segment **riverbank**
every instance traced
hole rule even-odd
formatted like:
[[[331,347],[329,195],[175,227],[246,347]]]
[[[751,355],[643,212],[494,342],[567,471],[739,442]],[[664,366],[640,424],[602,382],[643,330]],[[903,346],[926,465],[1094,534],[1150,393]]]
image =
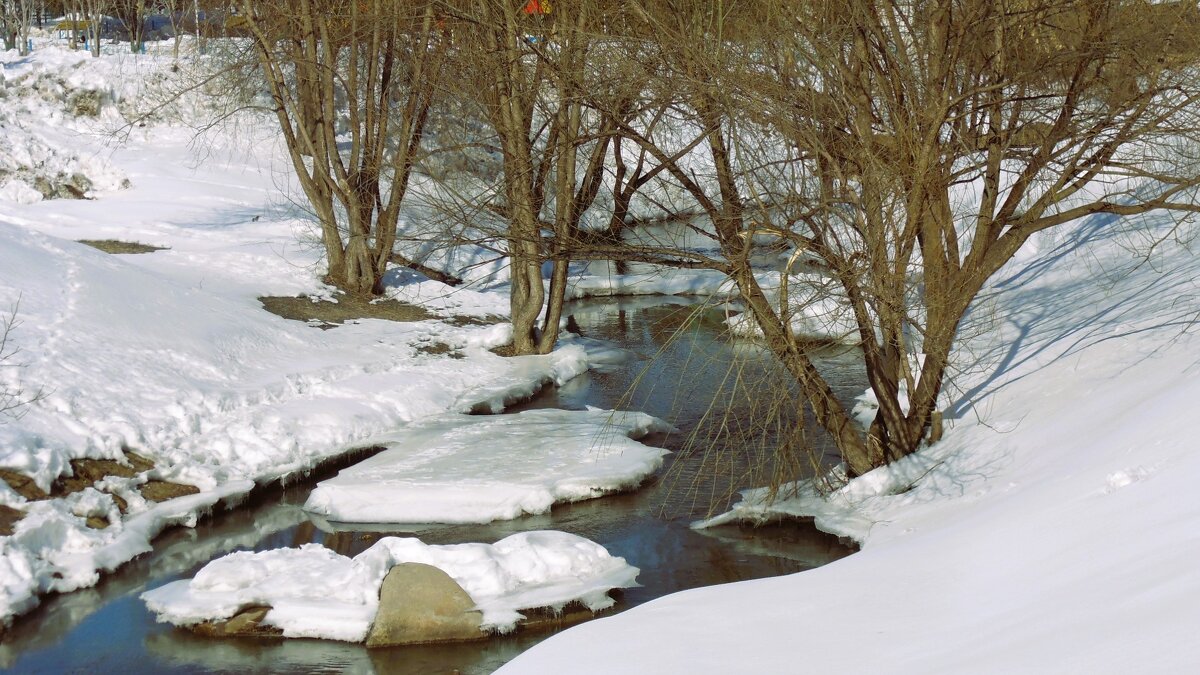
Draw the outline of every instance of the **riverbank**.
[[[566,669],[579,673],[871,672],[876,673],[1189,672],[1200,659],[1200,612],[1193,602],[1200,592],[1200,498],[1193,486],[1200,462],[1193,426],[1200,339],[1193,328],[1200,305],[1200,259],[1185,246],[1196,226],[1160,220],[1096,217],[1056,236],[1036,237],[1018,261],[998,275],[965,324],[946,401],[949,430],[942,442],[893,467],[877,470],[824,498],[804,492],[766,508],[750,499],[739,514],[752,518],[771,511],[815,517],[820,528],[859,540],[863,551],[827,566],[789,576],[687,591],[567,631],[528,651],[503,669],[503,673],[538,673]]]
[[[132,661],[158,672],[192,672],[196,669],[290,673],[300,671],[424,673],[457,671],[473,675],[489,673],[548,635],[548,630],[526,630],[469,643],[377,648],[325,640],[255,639],[212,640],[156,621],[139,595],[179,579],[192,579],[211,561],[233,551],[267,551],[315,543],[346,557],[355,557],[388,536],[414,537],[427,544],[489,543],[524,531],[555,530],[583,536],[639,568],[638,586],[618,594],[616,612],[683,589],[790,573],[820,565],[853,553],[833,536],[790,523],[759,528],[733,526],[697,532],[687,525],[707,512],[710,495],[726,493],[728,477],[705,472],[704,456],[685,453],[686,434],[657,435],[646,442],[673,450],[661,472],[634,491],[558,505],[546,513],[484,524],[397,525],[330,522],[302,509],[318,480],[329,478],[334,466],[287,485],[259,489],[235,509],[216,512],[193,529],[175,528],[158,536],[151,551],[103,578],[94,588],[44,598],[43,605],[18,619],[0,646],[0,669],[40,672],[113,671]],[[681,298],[625,298],[569,303],[568,314],[583,335],[571,341],[614,345],[604,364],[557,387],[550,387],[516,408],[525,410],[615,408],[628,404],[692,429],[722,386],[727,370],[752,368],[763,353],[748,353],[740,343],[728,340],[721,312]],[[852,397],[863,376],[834,351],[823,365],[844,377],[841,394]],[[683,366],[700,358],[709,367],[686,376]],[[680,326],[691,326],[689,333],[677,336]],[[684,383],[688,396],[674,395]]]
[[[191,525],[211,509],[238,503],[253,485],[288,480],[373,441],[373,437],[429,415],[458,412],[528,395],[547,382],[564,382],[587,368],[584,351],[571,348],[548,356],[505,359],[487,350],[508,340],[507,329],[468,318],[506,315],[506,295],[477,286],[459,291],[435,315],[416,314],[407,322],[362,319],[325,330],[271,314],[260,304],[260,296],[332,298],[320,279],[320,251],[304,242],[305,215],[291,202],[285,162],[269,117],[259,116],[197,138],[193,129],[161,120],[136,127],[129,116],[145,104],[154,83],[174,76],[168,57],[111,54],[99,59],[41,44],[30,58],[0,54],[5,97],[0,224],[0,317],[11,319],[0,382],[27,404],[0,420],[0,468],[46,492],[80,460],[110,460],[122,465],[122,473],[52,499],[31,500],[0,480],[0,500],[12,536],[0,537],[0,626],[32,608],[44,593],[76,591],[150,548],[150,540],[171,524]],[[138,491],[154,481],[186,485],[199,494],[155,504]],[[57,176],[81,176],[79,200],[41,194],[35,187]],[[105,253],[77,240],[135,241],[158,249],[137,256]],[[129,452],[146,458],[153,467],[128,465]],[[421,283],[399,274],[396,287]]]
[[[30,403],[0,422],[0,469],[47,492],[83,460],[118,463],[122,476],[103,476],[73,493],[35,501],[0,479],[0,513],[9,536],[0,536],[0,627],[36,606],[45,595],[91,587],[107,573],[152,549],[151,539],[173,525],[192,527],[206,514],[237,505],[257,485],[286,482],[383,439],[396,429],[448,413],[497,412],[548,384],[563,384],[596,363],[624,356],[570,342],[548,356],[503,358],[489,351],[509,339],[503,261],[484,262],[485,252],[468,246],[448,255],[464,266],[465,286],[451,288],[398,268],[389,278],[388,294],[414,311],[389,311],[390,321],[328,313],[337,296],[321,282],[321,257],[296,194],[272,118],[253,111],[201,135],[161,111],[141,126],[132,115],[152,106],[155,90],[177,76],[168,56],[107,53],[101,58],[39,44],[32,56],[0,55],[6,103],[0,113],[11,152],[0,170],[0,310],[15,313],[2,380],[7,390],[23,390]],[[597,265],[572,291],[572,297],[629,292],[703,294],[722,291],[722,279],[710,274],[673,277],[647,271],[616,277]],[[186,486],[197,494],[158,505],[140,497],[145,485],[168,483]],[[79,185],[75,200],[38,191],[44,181],[63,177]],[[322,307],[315,316],[299,311],[305,301]],[[136,454],[152,464],[148,469],[126,462]],[[190,118],[204,121],[204,110],[196,109]],[[628,477],[609,487],[629,487]]]

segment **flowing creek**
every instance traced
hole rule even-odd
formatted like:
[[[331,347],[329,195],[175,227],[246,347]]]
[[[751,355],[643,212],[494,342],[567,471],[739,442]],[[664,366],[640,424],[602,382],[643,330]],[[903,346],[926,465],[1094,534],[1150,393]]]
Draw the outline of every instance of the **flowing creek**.
[[[687,524],[707,513],[714,501],[735,487],[747,487],[745,460],[716,455],[677,453],[668,457],[661,474],[635,492],[555,507],[550,513],[486,525],[394,527],[332,524],[309,518],[300,508],[320,474],[290,487],[261,490],[241,507],[203,520],[196,529],[174,528],[154,541],[154,551],[124,566],[92,588],[44,599],[42,606],[19,620],[0,643],[0,668],[23,672],[266,672],[489,673],[550,633],[521,633],[473,643],[368,650],[360,645],[304,639],[211,639],[155,622],[138,597],[141,592],[194,574],[211,560],[234,550],[262,550],[317,542],[345,555],[356,555],[384,535],[417,536],[427,543],[492,542],[516,531],[556,528],[590,538],[641,569],[638,587],[619,594],[617,611],[687,588],[792,573],[816,567],[848,555],[852,549],[805,523],[784,523],[755,528],[729,526],[694,532]],[[701,306],[691,299],[652,297],[585,301],[569,304],[570,327],[590,340],[603,340],[625,349],[625,358],[541,394],[516,408],[590,406],[639,410],[671,420],[683,433],[643,440],[679,451],[718,393],[736,421],[759,414],[753,398],[729,394],[730,372],[748,381],[763,373],[770,361],[758,348],[725,335],[722,309]],[[830,347],[818,362],[844,402],[863,390],[864,379],[851,354]]]

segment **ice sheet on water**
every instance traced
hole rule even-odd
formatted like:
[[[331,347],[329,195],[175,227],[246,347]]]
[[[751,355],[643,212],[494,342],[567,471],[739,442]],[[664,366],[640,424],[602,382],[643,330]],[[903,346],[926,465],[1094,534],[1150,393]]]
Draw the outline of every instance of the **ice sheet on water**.
[[[644,413],[597,410],[533,410],[502,416],[443,415],[408,427],[391,436],[387,450],[317,485],[304,508],[332,520],[347,522],[452,523],[481,523],[545,512],[556,502],[580,500],[635,486],[659,467],[667,451],[632,440],[650,433],[672,431],[671,425]]]

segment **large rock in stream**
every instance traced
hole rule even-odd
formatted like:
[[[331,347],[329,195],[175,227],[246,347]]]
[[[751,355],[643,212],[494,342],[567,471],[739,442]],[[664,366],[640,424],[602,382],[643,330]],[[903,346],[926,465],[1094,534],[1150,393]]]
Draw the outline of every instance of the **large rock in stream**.
[[[378,612],[366,641],[367,647],[376,647],[454,641],[476,640],[486,638],[488,634],[481,629],[482,613],[473,609],[475,603],[456,581],[440,568],[420,563],[402,563],[392,567],[382,582]]]

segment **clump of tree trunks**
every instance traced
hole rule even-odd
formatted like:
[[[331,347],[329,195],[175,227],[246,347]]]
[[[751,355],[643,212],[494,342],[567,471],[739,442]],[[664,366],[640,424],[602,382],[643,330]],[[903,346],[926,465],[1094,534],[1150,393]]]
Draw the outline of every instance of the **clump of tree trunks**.
[[[396,221],[414,165],[429,148],[423,132],[432,109],[449,102],[477,121],[501,162],[491,193],[456,193],[449,197],[478,202],[455,213],[474,214],[475,241],[506,254],[511,268],[514,353],[546,353],[555,342],[571,260],[637,261],[721,271],[732,281],[769,347],[855,476],[913,453],[939,429],[939,408],[960,323],[988,280],[1035,234],[1101,215],[1196,212],[1200,13],[1195,3],[1134,0],[859,0],[733,3],[706,0],[555,3],[551,14],[514,0],[454,0],[405,3],[305,0],[297,3],[243,2],[255,49],[301,184],[322,231],[331,283],[353,294],[379,293],[386,264],[395,260]],[[819,269],[852,314],[878,413],[867,430],[855,423],[812,361],[810,345],[792,329],[798,299],[815,291],[799,268]],[[622,236],[633,201],[667,185],[709,223],[693,232],[712,241],[712,249],[628,243]],[[764,290],[750,261],[765,240],[791,253],[776,291]],[[601,232],[583,231],[585,215],[603,208]]]
[[[387,265],[392,261],[409,262],[393,251],[400,208],[404,200],[436,87],[441,79],[446,43],[437,38],[432,3],[302,1],[296,2],[242,2],[241,6],[259,67],[263,73],[296,175],[319,226],[328,267],[327,282],[354,296],[379,295]]]

